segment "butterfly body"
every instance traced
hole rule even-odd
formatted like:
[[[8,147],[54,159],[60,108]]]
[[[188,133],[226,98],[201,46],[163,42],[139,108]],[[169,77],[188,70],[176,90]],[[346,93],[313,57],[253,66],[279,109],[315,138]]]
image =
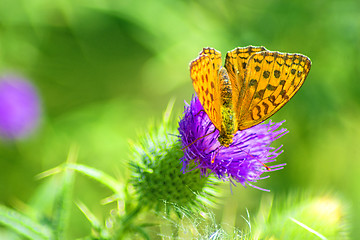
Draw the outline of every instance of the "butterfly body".
[[[222,66],[221,55],[218,51],[212,48],[204,48],[197,58],[190,63],[190,73],[193,83],[194,88],[205,111],[214,125],[219,131],[219,143],[227,148],[232,142],[234,134],[239,130],[243,130],[259,124],[271,116],[281,108],[298,90],[302,85],[311,67],[311,62],[309,58],[300,54],[292,54],[269,51],[264,47],[259,47],[249,46],[242,48],[237,48],[227,53],[224,66]]]
[[[221,93],[220,97],[221,103],[220,108],[221,122],[221,126],[220,135],[218,139],[221,145],[228,147],[232,142],[234,134],[238,131],[236,117],[234,110],[232,91],[232,87],[227,71],[224,67],[221,67],[219,71],[220,93]]]

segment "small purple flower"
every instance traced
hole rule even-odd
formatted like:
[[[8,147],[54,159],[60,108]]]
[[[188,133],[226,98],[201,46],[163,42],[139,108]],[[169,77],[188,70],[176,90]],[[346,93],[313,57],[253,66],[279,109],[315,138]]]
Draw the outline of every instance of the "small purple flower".
[[[19,77],[11,75],[8,75],[0,77],[0,138],[17,139],[25,137],[32,132],[39,122],[41,111],[40,100],[34,87],[27,81]]]
[[[184,156],[181,160],[183,166],[181,170],[185,173],[194,169],[189,169],[189,165],[193,160],[196,166],[201,170],[202,175],[208,175],[212,172],[220,179],[224,181],[228,180],[234,184],[234,181],[240,183],[244,186],[249,185],[261,189],[250,183],[267,177],[261,177],[262,173],[282,169],[285,164],[280,164],[267,167],[268,163],[276,161],[276,157],[282,153],[281,146],[278,148],[269,147],[272,142],[289,132],[284,128],[277,130],[284,122],[276,123],[271,122],[264,124],[259,124],[251,128],[237,132],[234,136],[232,144],[228,147],[221,146],[217,139],[219,135],[219,132],[210,120],[197,97],[193,97],[190,105],[186,104],[183,118],[179,121],[179,130],[184,152]]]

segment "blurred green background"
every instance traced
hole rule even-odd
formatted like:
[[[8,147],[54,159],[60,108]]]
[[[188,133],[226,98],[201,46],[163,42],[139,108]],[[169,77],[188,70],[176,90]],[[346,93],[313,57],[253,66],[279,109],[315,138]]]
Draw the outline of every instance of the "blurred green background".
[[[44,114],[40,128],[30,139],[14,142],[0,141],[0,202],[10,206],[30,201],[33,193],[44,183],[35,179],[36,175],[65,161],[70,146],[75,143],[79,146],[79,162],[98,168],[120,179],[126,179],[129,174],[127,162],[130,158],[128,139],[135,141],[138,133],[145,130],[150,121],[160,122],[161,115],[170,99],[175,97],[175,122],[181,116],[184,100],[189,101],[194,92],[189,75],[188,65],[203,47],[212,46],[223,53],[239,46],[262,45],[271,50],[302,53],[310,57],[313,65],[305,84],[296,96],[271,119],[275,121],[287,120],[284,126],[291,132],[276,142],[277,146],[284,144],[284,153],[278,158],[278,162],[287,162],[285,169],[271,174],[271,178],[260,182],[256,185],[270,189],[273,195],[284,195],[292,191],[311,189],[315,192],[330,190],[338,194],[349,202],[351,210],[352,237],[360,236],[360,170],[360,85],[359,81],[360,65],[360,0],[328,1],[323,0],[303,1],[259,0],[252,1],[230,0],[209,1],[205,0],[132,0],[52,0],[0,0],[0,73],[17,73],[31,80],[37,88],[42,99]],[[224,196],[215,212],[217,221],[225,225],[245,226],[246,209],[255,214],[262,196],[270,194],[252,188],[234,187],[231,194],[229,184],[223,184]],[[99,201],[110,193],[98,184],[80,175],[77,179],[75,198],[85,202],[97,215],[102,216],[110,209],[100,205]],[[74,237],[84,236],[91,228],[78,209],[74,206],[71,227]]]

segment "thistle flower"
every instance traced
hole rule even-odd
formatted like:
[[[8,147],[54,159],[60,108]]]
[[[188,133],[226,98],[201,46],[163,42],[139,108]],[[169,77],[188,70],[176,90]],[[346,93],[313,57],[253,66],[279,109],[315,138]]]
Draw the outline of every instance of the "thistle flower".
[[[131,163],[133,173],[132,182],[141,205],[150,207],[157,212],[164,210],[167,214],[173,209],[180,217],[184,209],[191,210],[201,209],[204,205],[211,206],[215,200],[214,196],[218,195],[217,191],[213,186],[215,184],[211,178],[198,176],[201,174],[198,170],[185,175],[181,171],[181,164],[178,160],[185,155],[181,149],[181,143],[177,137],[170,133],[177,131],[168,123],[172,105],[170,103],[168,109],[165,113],[163,123],[158,127],[154,128],[150,128],[147,134],[140,138],[139,142],[132,145],[134,157]]]
[[[0,137],[11,139],[17,139],[25,137],[35,129],[39,122],[41,109],[39,98],[35,89],[28,81],[16,76],[9,75],[0,77]]]
[[[229,147],[225,147],[221,146],[217,139],[219,135],[219,132],[210,120],[197,97],[193,97],[190,105],[186,104],[183,118],[179,121],[179,129],[180,137],[184,151],[184,157],[181,158],[183,173],[195,170],[188,166],[195,161],[196,169],[200,169],[201,174],[207,176],[211,173],[214,173],[216,177],[224,181],[228,180],[234,184],[238,182],[244,186],[249,185],[261,189],[251,184],[266,177],[261,177],[262,173],[282,169],[285,164],[281,164],[270,166],[265,166],[274,161],[282,153],[281,146],[277,148],[270,147],[272,142],[289,132],[284,128],[277,130],[284,122],[274,123],[271,121],[265,124],[260,124],[245,130],[239,131],[234,135],[233,142]]]

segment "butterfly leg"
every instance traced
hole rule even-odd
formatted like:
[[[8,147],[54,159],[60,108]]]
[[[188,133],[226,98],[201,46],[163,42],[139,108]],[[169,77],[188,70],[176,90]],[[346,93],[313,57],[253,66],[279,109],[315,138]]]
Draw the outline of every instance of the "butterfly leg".
[[[201,113],[205,113],[206,114],[205,110],[203,109],[202,109],[197,113],[194,115],[197,116]]]

